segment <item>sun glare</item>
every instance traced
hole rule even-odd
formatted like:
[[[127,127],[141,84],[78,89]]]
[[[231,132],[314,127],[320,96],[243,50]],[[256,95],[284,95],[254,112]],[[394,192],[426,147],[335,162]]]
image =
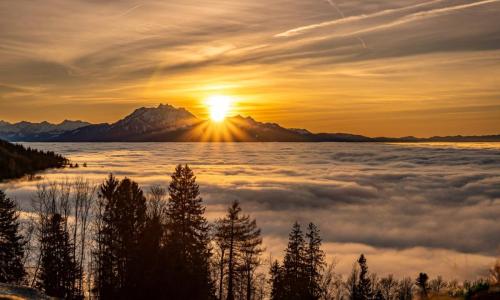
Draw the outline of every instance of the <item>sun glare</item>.
[[[232,102],[232,98],[228,96],[218,95],[214,95],[207,98],[206,103],[210,112],[210,117],[212,121],[219,122],[223,121],[227,116],[230,110]]]

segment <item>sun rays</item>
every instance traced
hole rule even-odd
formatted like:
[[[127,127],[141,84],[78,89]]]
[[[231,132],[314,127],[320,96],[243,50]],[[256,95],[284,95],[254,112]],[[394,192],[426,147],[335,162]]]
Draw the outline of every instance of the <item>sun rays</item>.
[[[245,120],[244,118],[234,117],[231,118],[227,118],[222,122],[204,121],[193,127],[181,136],[181,140],[186,141],[216,142],[227,142],[250,141],[255,140],[255,137],[250,136],[246,131],[242,130]]]

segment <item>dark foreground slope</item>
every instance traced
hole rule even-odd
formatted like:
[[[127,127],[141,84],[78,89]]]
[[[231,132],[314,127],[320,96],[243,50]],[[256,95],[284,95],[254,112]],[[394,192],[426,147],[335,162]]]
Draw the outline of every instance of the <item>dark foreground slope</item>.
[[[46,152],[34,149],[28,148],[18,144],[14,144],[1,140],[0,141],[0,181],[7,179],[19,178],[25,175],[30,174],[50,168],[57,168],[64,167],[68,162],[66,158],[53,152]]]

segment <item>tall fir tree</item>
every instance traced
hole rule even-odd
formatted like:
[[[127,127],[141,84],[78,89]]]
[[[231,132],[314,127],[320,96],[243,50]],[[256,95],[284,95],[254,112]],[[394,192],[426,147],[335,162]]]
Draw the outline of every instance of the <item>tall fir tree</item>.
[[[357,286],[356,300],[371,300],[373,296],[372,286],[371,281],[368,275],[368,270],[367,261],[364,255],[365,254],[361,254],[359,260],[358,258],[358,263],[360,268],[359,277],[358,281]]]
[[[326,265],[325,260],[325,255],[321,248],[321,240],[317,226],[312,223],[309,223],[306,234],[307,243],[306,256],[306,268],[308,279],[308,299],[320,299],[322,292],[321,282],[322,280],[322,273]]]
[[[165,274],[166,259],[163,255],[163,239],[165,231],[165,226],[166,222],[165,218],[166,190],[157,186],[152,186],[147,205],[147,216],[145,228],[140,238],[140,248],[141,252],[139,256],[139,261],[138,265],[141,269],[140,276],[138,279],[137,288],[141,291],[143,299],[154,299],[165,298],[166,292],[162,285],[162,279]]]
[[[43,219],[42,222],[40,241],[41,253],[41,260],[40,271],[38,274],[38,286],[49,296],[67,299],[76,299],[81,298],[81,292],[76,288],[81,274],[79,270],[73,254],[73,245],[69,238],[69,234],[67,230],[67,220],[58,213],[54,213]]]
[[[283,263],[283,268],[284,274],[283,283],[285,299],[296,300],[306,299],[307,297],[308,276],[306,266],[307,268],[306,246],[303,233],[299,224],[295,221],[290,234],[287,248],[285,251],[285,255]]]
[[[211,250],[209,246],[209,225],[204,216],[205,209],[203,205],[195,175],[187,165],[178,165],[172,175],[172,179],[169,188],[169,199],[167,207],[168,222],[166,226],[166,256],[168,260],[168,270],[166,286],[171,292],[169,299],[188,299],[197,300],[214,298],[213,291],[213,285],[210,274],[210,265]]]
[[[115,205],[115,195],[119,182],[111,173],[99,188],[98,201],[98,210],[95,222],[96,233],[94,237],[96,246],[93,252],[94,256],[94,288],[93,292],[96,297],[100,299],[113,299],[118,293],[118,281],[114,266],[116,261],[114,253],[116,227],[111,217],[111,211]]]
[[[276,260],[271,264],[270,273],[269,283],[271,287],[270,294],[270,299],[273,300],[286,300],[285,296],[284,285],[284,272],[282,266],[280,266],[279,262]]]
[[[25,272],[23,264],[24,248],[24,242],[22,237],[19,232],[19,228],[18,215],[14,201],[7,197],[4,192],[0,190],[0,282],[17,284],[21,283],[25,275]]]
[[[138,184],[126,178],[118,182],[111,174],[106,182],[101,185],[99,194],[102,210],[98,218],[98,231],[96,237],[96,248],[95,259],[97,264],[95,290],[96,296],[102,299],[114,299],[119,298],[136,299],[140,298],[139,289],[144,270],[141,259],[141,240],[143,236],[146,224],[146,200]]]

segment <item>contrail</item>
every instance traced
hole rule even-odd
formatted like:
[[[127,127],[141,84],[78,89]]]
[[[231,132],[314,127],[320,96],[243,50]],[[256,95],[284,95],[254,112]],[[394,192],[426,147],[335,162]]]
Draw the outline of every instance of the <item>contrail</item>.
[[[343,18],[344,20],[345,16],[336,3],[332,0],[325,0],[330,6],[334,7],[337,12],[338,12],[341,17],[342,20]],[[368,48],[366,42],[360,37],[356,37],[360,42],[362,47],[365,49],[367,49]]]
[[[434,0],[426,2],[408,6],[407,7],[397,8],[388,9],[377,12],[370,14],[364,14],[353,16],[346,17],[339,19],[308,25],[295,28],[289,30],[275,35],[275,37],[286,37],[301,34],[307,31],[319,28],[333,25],[342,24],[358,21],[366,19],[389,15],[393,13],[412,9],[430,5],[437,3],[447,1],[445,0]],[[331,0],[329,1],[326,1],[331,4]]]
[[[141,7],[145,5],[143,4],[138,4],[128,9],[122,13],[118,15],[118,17],[122,17],[125,16],[130,13],[136,9]]]
[[[432,17],[441,15],[446,13],[451,12],[462,10],[479,6],[500,2],[500,0],[485,0],[466,4],[452,6],[441,8],[433,9],[426,11],[419,12],[407,15],[400,19],[389,23],[376,26],[366,29],[357,31],[352,33],[351,35],[370,32],[377,30],[390,28],[396,26],[419,20]]]
[[[328,3],[333,7],[334,7],[341,17],[341,18],[345,18],[344,14],[343,13],[339,8],[336,3],[331,0],[324,0]]]

